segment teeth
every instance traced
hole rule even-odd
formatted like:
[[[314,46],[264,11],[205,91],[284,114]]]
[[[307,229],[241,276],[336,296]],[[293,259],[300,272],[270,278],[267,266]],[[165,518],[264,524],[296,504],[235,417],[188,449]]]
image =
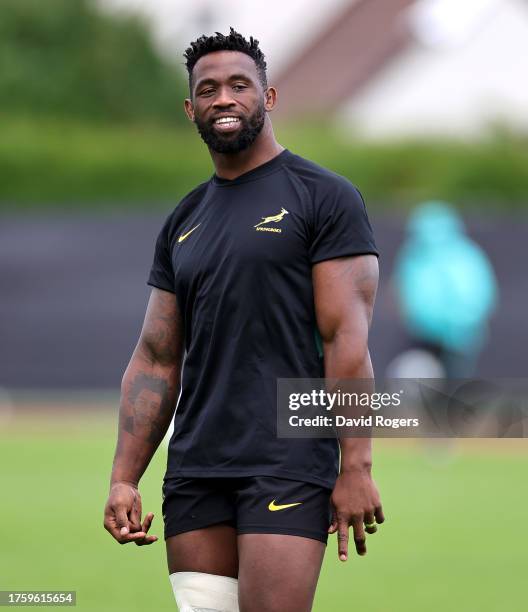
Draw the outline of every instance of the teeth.
[[[235,117],[223,117],[216,120],[215,123],[219,124],[220,123],[231,123],[240,121]]]

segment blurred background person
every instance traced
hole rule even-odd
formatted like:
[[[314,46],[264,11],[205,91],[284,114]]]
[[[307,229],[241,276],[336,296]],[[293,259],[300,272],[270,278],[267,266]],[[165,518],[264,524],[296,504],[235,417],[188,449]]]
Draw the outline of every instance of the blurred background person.
[[[466,234],[463,220],[454,208],[446,202],[430,201],[417,206],[407,223],[405,240],[397,256],[393,280],[402,318],[410,338],[411,348],[398,356],[389,364],[388,373],[391,378],[423,377],[436,378],[465,378],[474,374],[478,357],[488,338],[488,323],[497,302],[498,288],[491,264],[484,250]]]

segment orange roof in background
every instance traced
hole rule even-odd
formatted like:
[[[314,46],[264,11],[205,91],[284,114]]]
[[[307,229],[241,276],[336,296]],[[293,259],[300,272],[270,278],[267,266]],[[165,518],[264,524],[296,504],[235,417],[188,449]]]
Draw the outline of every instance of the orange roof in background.
[[[275,112],[281,117],[334,111],[395,56],[406,47],[411,40],[411,32],[404,17],[405,10],[413,4],[416,0],[357,0],[336,16],[329,26],[325,29],[288,63],[274,81],[279,93],[279,103]]]

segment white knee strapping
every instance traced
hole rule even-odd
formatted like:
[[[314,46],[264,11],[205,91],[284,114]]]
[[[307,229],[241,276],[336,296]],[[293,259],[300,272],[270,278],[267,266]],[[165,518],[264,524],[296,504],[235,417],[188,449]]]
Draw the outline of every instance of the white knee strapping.
[[[179,612],[239,612],[238,601],[238,580],[234,578],[196,572],[177,572],[169,575]]]

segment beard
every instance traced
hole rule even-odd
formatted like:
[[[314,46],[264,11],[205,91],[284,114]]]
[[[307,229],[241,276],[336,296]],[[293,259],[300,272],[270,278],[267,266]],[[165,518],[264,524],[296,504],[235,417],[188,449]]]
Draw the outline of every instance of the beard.
[[[225,134],[220,133],[214,128],[213,121],[203,121],[195,115],[195,121],[197,129],[202,139],[209,148],[218,153],[230,154],[234,154],[244,150],[252,145],[262,130],[264,125],[266,112],[263,103],[259,103],[253,114],[248,117],[239,116],[241,125],[239,130],[234,134]]]

